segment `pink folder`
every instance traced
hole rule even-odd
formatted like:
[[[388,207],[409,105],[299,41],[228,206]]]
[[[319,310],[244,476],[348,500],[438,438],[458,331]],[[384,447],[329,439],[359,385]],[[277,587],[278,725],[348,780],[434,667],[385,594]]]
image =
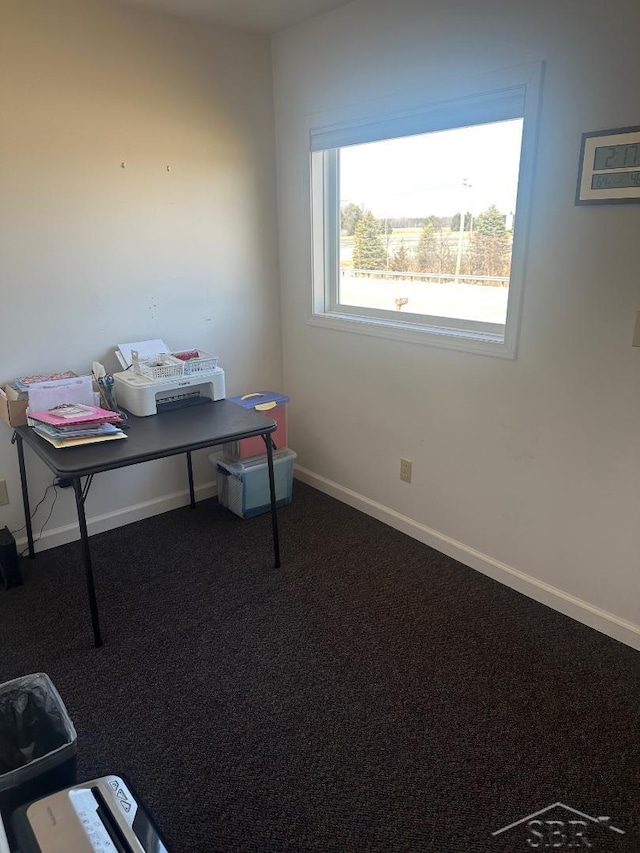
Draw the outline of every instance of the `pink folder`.
[[[57,415],[51,410],[36,412],[28,412],[28,416],[36,420],[58,427],[79,424],[121,423],[123,419],[118,413],[95,406],[91,407],[91,411],[83,414],[77,414],[70,417],[64,417]]]

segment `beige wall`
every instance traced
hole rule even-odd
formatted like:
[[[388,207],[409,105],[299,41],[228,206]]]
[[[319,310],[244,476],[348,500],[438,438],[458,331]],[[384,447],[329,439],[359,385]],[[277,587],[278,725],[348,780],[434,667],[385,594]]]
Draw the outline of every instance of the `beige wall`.
[[[292,399],[290,440],[304,475],[311,482],[530,595],[640,648],[640,349],[631,348],[634,319],[640,303],[637,245],[640,229],[640,205],[576,207],[574,201],[581,133],[640,123],[638,103],[640,5],[630,0],[618,0],[607,7],[606,22],[600,4],[518,0],[461,1],[453,6],[445,0],[361,0],[277,36],[274,45],[285,386]],[[394,98],[400,108],[437,96],[438,84],[539,60],[546,63],[522,325],[518,359],[509,361],[308,326],[310,279],[305,115]],[[408,486],[399,481],[399,456],[413,459],[413,483]]]
[[[291,394],[290,438],[306,479],[505,582],[631,644],[640,645],[640,451],[640,350],[630,347],[634,316],[640,305],[637,253],[640,206],[574,207],[573,202],[581,132],[639,123],[636,88],[640,61],[635,42],[640,10],[633,0],[616,0],[604,26],[598,4],[461,0],[454,10],[445,0],[363,0],[275,37],[273,45],[278,143],[282,333],[280,327],[275,228],[270,45],[266,39],[222,30],[97,0],[3,0],[0,16],[0,380],[33,370],[71,368],[84,373],[96,357],[113,369],[116,342],[162,335],[171,345],[207,347],[222,356],[230,393],[270,384]],[[308,157],[301,131],[307,114],[393,97],[401,108],[437,91],[438,83],[541,59],[547,63],[519,357],[515,362],[307,327],[310,293],[305,175]],[[95,530],[184,503],[185,475],[181,458],[100,476],[86,505]],[[8,481],[11,504],[0,509],[0,525],[22,525],[16,461],[9,428],[0,423],[0,478]],[[71,495],[60,495],[44,546],[76,536]],[[30,456],[34,504],[52,477]],[[195,464],[200,494],[207,494],[211,472],[205,453]],[[407,487],[398,480],[399,456],[413,458],[413,483]]]
[[[113,349],[117,343],[161,336],[174,348],[197,346],[220,355],[229,394],[281,385],[281,352],[277,277],[272,93],[269,39],[215,28],[100,0],[3,0],[0,20],[0,381],[28,372],[63,369],[89,372],[94,358],[117,370]],[[126,509],[144,503],[137,515],[185,502],[186,473],[181,458],[99,477],[86,504],[89,517],[114,513],[101,523],[106,526],[139,517]],[[0,423],[0,478],[8,481],[11,504],[0,509],[0,526],[18,527],[23,523],[15,451],[9,444],[10,428]],[[48,545],[76,535],[71,494],[62,493],[47,529],[57,532]],[[37,460],[29,458],[34,504],[52,478]],[[196,482],[203,487],[211,481],[213,471],[204,452],[196,460]],[[36,516],[35,531],[45,518]]]

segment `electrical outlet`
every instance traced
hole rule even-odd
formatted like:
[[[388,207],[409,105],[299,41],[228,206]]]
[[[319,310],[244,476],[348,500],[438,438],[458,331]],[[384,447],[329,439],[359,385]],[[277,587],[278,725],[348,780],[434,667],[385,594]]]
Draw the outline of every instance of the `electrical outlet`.
[[[3,506],[9,504],[9,500],[7,488],[5,480],[0,480],[0,506]]]
[[[401,458],[400,463],[400,479],[404,482],[411,483],[412,471],[412,461],[405,458]]]

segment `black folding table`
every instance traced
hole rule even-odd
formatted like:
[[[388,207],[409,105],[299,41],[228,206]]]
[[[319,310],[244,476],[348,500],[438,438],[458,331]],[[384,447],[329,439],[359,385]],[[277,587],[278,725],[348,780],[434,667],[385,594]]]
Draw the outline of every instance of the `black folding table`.
[[[261,435],[265,440],[268,468],[275,567],[280,568],[280,558],[271,434],[277,427],[276,422],[262,413],[246,409],[226,399],[144,417],[129,415],[125,428],[128,438],[89,444],[77,447],[56,448],[27,426],[16,427],[12,441],[17,445],[29,554],[30,559],[35,556],[24,452],[24,444],[28,445],[58,478],[71,480],[74,489],[95,647],[102,644],[84,504],[95,474],[179,454],[186,453],[191,508],[195,507],[195,499],[191,453],[196,450]]]

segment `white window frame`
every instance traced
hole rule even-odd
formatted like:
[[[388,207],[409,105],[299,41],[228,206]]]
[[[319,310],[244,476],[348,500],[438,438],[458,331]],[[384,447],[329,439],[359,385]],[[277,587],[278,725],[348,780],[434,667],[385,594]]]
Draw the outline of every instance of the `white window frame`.
[[[307,130],[310,155],[309,163],[311,210],[312,303],[308,323],[316,326],[437,346],[514,359],[516,355],[523,295],[530,202],[533,188],[534,156],[543,65],[535,63],[449,86],[437,101],[399,112],[381,106],[337,111],[308,119]],[[512,255],[506,322],[505,326],[421,315],[342,305],[338,302],[339,269],[339,179],[338,150],[344,146],[503,120],[523,117],[523,129]]]

